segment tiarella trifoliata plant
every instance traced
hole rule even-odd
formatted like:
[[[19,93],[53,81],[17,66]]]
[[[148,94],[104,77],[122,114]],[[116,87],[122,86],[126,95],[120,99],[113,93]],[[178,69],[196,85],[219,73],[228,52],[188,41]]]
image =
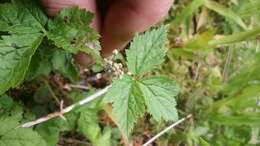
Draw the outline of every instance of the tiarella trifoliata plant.
[[[18,127],[23,119],[23,106],[17,103],[6,95],[10,89],[19,88],[23,81],[41,75],[49,75],[51,70],[58,70],[71,80],[75,80],[77,70],[70,63],[73,59],[66,54],[74,54],[80,51],[91,55],[97,64],[105,65],[100,55],[99,35],[89,26],[94,15],[90,13],[75,7],[62,10],[57,16],[49,20],[39,7],[39,5],[36,1],[26,0],[11,0],[13,1],[0,4],[0,95],[2,95],[0,99],[0,145],[36,146],[54,145],[58,140],[58,133],[63,130],[55,130],[55,136],[50,138],[45,129],[46,125],[52,127],[53,125],[48,123],[42,126],[38,126],[35,132],[32,128],[26,129]],[[127,62],[128,74],[124,74],[121,70],[118,75],[113,81],[112,86],[105,97],[105,101],[112,104],[112,117],[125,137],[129,137],[138,118],[145,114],[146,109],[157,121],[165,120],[168,121],[173,121],[177,120],[178,116],[175,106],[176,106],[175,97],[178,93],[179,89],[175,82],[165,76],[156,76],[147,74],[157,67],[163,62],[166,55],[167,28],[163,26],[140,35],[136,35],[129,48],[126,52]],[[105,144],[110,145],[109,141],[104,143],[103,141],[109,138],[110,134],[109,130],[104,131],[102,136],[101,129],[97,123],[97,118],[89,118],[88,116],[97,117],[97,111],[93,111],[86,109],[79,112],[77,121],[79,130],[95,145]],[[37,96],[39,96],[51,87],[47,84],[37,89]],[[55,49],[63,49],[63,51],[58,51],[50,52],[43,50],[49,47],[50,45]],[[94,128],[96,133],[93,136],[90,131]],[[69,63],[66,61],[70,59]]]
[[[113,111],[112,109],[112,114],[122,133],[128,138],[133,128],[135,123],[139,117],[143,116],[147,107],[148,112],[158,121],[164,120],[169,121],[174,121],[178,119],[178,115],[175,106],[176,106],[175,97],[179,92],[179,88],[174,81],[165,76],[158,76],[148,75],[146,74],[159,65],[164,62],[164,57],[166,56],[167,48],[166,50],[167,31],[166,27],[162,26],[163,27],[147,32],[142,35],[136,35],[132,42],[130,46],[126,51],[127,61],[127,66],[129,70],[128,74],[123,75],[121,78],[114,80],[111,88],[105,98],[106,101],[112,103]]]

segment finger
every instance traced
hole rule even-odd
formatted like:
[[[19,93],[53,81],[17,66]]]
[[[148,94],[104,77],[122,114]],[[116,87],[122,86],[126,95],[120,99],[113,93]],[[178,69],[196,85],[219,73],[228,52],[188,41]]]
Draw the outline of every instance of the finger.
[[[102,54],[105,56],[109,56],[114,49],[121,49],[125,47],[133,37],[134,33],[138,32],[142,32],[146,30],[150,27],[159,22],[166,15],[172,4],[173,0],[119,0],[114,2],[108,12],[104,25],[102,29]]]

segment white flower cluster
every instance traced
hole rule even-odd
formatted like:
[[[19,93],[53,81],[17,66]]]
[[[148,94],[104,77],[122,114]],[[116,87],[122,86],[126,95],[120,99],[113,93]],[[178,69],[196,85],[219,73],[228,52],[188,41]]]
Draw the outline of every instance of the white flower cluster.
[[[121,78],[123,74],[124,76],[123,65],[120,63],[115,62],[111,59],[113,58],[109,58],[107,59],[105,58],[104,60],[106,64],[106,67],[108,72],[113,74],[115,76],[120,78],[120,76]],[[118,54],[118,52],[119,51],[115,50],[114,49],[113,54]]]

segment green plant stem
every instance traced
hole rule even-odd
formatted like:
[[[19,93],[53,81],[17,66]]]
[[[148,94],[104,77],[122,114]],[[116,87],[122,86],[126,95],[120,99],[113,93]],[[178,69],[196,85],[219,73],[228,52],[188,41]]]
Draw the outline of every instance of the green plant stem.
[[[60,105],[60,103],[59,99],[56,95],[52,89],[50,85],[46,79],[42,79],[44,83],[48,89],[51,95],[57,104]]]
[[[225,36],[219,39],[211,40],[209,43],[209,44],[211,47],[215,47],[221,45],[226,45],[239,42],[245,41],[251,38],[252,37],[254,37],[258,35],[259,33],[260,35],[260,26],[256,27],[254,29],[243,32],[238,33],[231,35]]]

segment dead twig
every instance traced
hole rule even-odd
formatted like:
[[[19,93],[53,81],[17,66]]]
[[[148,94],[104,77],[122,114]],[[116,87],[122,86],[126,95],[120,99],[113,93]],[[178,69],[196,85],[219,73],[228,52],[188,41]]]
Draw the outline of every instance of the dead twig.
[[[67,107],[63,109],[63,102],[61,102],[60,109],[60,111],[52,113],[49,114],[45,116],[30,122],[25,123],[19,126],[19,127],[28,128],[36,125],[47,121],[53,118],[58,117],[63,117],[64,114],[69,112],[73,110],[73,109],[77,107],[88,103],[92,101],[105,94],[111,86],[111,84],[103,89],[98,91],[94,94],[85,98],[78,102]]]
[[[189,115],[181,119],[169,126],[159,133],[153,137],[148,141],[144,144],[141,146],[147,146],[153,142],[158,138],[163,135],[163,134],[167,132],[171,129],[183,122],[188,119],[192,117],[192,116],[190,113]]]

